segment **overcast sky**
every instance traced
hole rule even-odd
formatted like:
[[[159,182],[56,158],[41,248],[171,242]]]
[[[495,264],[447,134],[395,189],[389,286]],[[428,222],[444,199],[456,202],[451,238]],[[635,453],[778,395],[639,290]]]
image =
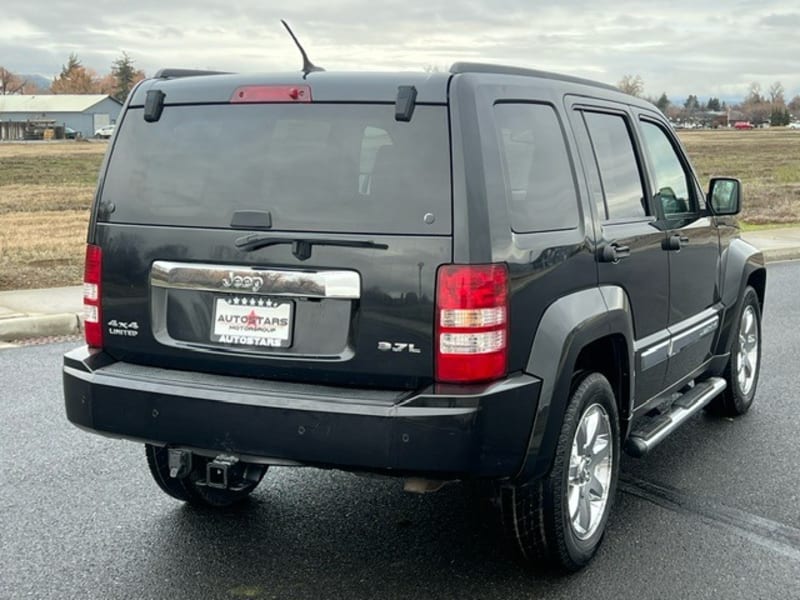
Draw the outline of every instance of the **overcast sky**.
[[[0,15],[0,65],[16,72],[54,76],[74,51],[85,65],[105,74],[123,49],[150,75],[163,66],[211,68],[247,72],[299,69],[300,57],[277,20],[286,17],[314,61],[330,70],[421,69],[429,64],[445,69],[454,61],[484,61],[552,70],[591,78],[614,84],[626,74],[640,74],[647,94],[655,96],[665,90],[674,99],[693,93],[703,97],[743,98],[751,82],[758,81],[764,91],[777,79],[784,84],[787,100],[800,92],[800,0],[728,0],[714,1],[682,0],[639,2],[623,0],[449,0],[406,0],[389,3],[361,0],[229,0],[225,1],[101,0],[85,3],[74,0],[3,0]]]

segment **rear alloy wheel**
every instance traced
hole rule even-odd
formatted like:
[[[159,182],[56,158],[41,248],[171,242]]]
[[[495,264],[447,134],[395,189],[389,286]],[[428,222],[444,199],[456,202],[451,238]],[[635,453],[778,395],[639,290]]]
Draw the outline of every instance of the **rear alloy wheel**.
[[[597,530],[602,520],[609,497],[613,460],[611,444],[611,428],[608,414],[601,404],[593,404],[583,414],[575,434],[570,455],[567,489],[568,514],[573,532],[578,539],[584,540],[590,538]]]
[[[147,444],[145,446],[148,466],[155,482],[165,493],[174,498],[196,506],[219,507],[226,507],[244,500],[258,485],[269,467],[265,465],[246,464],[242,467],[244,475],[240,486],[235,489],[221,489],[210,487],[204,484],[206,473],[206,466],[210,459],[196,455],[192,455],[192,471],[184,477],[174,478],[170,476],[168,461],[168,449]]]
[[[619,467],[619,424],[614,394],[606,378],[601,373],[590,373],[576,381],[564,418],[551,471],[543,480],[522,486],[505,486],[500,491],[501,512],[505,531],[525,561],[533,566],[544,562],[567,571],[575,571],[588,564],[601,543],[615,493]]]
[[[738,322],[738,328],[732,345],[730,358],[724,374],[727,385],[725,390],[709,404],[709,410],[717,415],[733,417],[745,414],[751,406],[755,395],[759,376],[761,353],[761,315],[758,295],[752,287],[748,286],[745,290]]]

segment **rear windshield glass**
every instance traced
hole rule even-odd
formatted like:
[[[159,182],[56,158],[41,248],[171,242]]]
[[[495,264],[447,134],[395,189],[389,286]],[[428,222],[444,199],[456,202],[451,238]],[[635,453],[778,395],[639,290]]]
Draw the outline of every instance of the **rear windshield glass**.
[[[411,123],[396,122],[393,105],[312,104],[218,105],[166,106],[159,122],[145,123],[141,108],[128,110],[117,136],[103,188],[103,202],[116,208],[103,218],[113,222],[206,227],[229,227],[235,211],[269,211],[274,230],[385,233],[450,233],[450,164],[447,110],[445,106],[417,106]]]

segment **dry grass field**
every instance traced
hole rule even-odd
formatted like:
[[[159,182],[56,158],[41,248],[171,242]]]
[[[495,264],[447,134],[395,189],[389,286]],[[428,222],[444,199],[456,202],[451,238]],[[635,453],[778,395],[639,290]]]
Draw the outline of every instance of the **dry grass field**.
[[[107,144],[103,143],[64,143],[36,144],[0,144],[0,290],[59,286],[81,283],[88,216],[99,169]]]
[[[103,143],[0,144],[0,290],[80,284],[87,222],[97,175],[107,145]],[[781,224],[800,224],[800,131],[769,129],[748,131],[709,130],[703,131],[681,131],[680,136],[689,153],[704,187],[710,175],[727,175],[741,178],[746,186],[743,219],[748,225]]]
[[[770,224],[800,224],[800,131],[783,128],[772,128],[760,130],[685,130],[678,133],[688,152],[703,186],[707,186],[708,178],[713,175],[726,175],[740,178],[743,182],[745,193],[742,220],[749,224],[757,225]]]

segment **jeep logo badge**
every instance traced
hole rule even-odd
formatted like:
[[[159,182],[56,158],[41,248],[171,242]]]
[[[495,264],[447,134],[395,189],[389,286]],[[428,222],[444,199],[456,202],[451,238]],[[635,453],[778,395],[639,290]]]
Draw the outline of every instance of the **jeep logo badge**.
[[[223,288],[246,289],[255,292],[259,291],[264,284],[263,278],[256,276],[244,275],[246,276],[237,275],[232,271],[230,271],[227,277],[223,278],[221,283],[222,283]]]

